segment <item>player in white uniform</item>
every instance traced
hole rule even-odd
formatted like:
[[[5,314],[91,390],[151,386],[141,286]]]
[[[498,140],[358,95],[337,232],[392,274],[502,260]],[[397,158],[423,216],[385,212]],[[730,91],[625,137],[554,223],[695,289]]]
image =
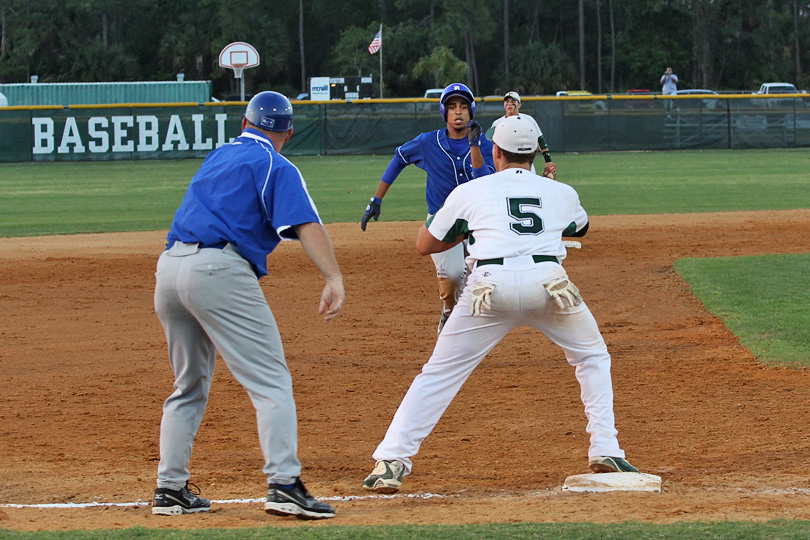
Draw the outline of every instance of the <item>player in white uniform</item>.
[[[553,161],[547,144],[541,129],[533,117],[525,113],[519,112],[522,104],[520,95],[514,91],[510,91],[505,94],[503,104],[505,115],[493,121],[492,125],[487,131],[487,137],[491,138],[497,125],[504,119],[512,116],[519,115],[523,116],[533,122],[538,134],[538,140],[539,148],[545,163],[542,175],[556,180],[556,166]],[[536,172],[533,163],[531,166],[531,172]]]
[[[411,460],[473,370],[507,333],[521,325],[537,328],[563,349],[567,362],[574,367],[588,421],[586,429],[590,436],[589,465],[594,472],[637,472],[620,448],[614,423],[611,358],[594,318],[560,263],[567,256],[562,236],[583,236],[588,228],[588,218],[573,187],[531,173],[529,169],[537,149],[537,135],[533,123],[518,115],[504,120],[495,129],[493,157],[498,172],[457,187],[448,197],[443,207],[420,230],[415,247],[423,255],[447,250],[465,238],[469,238],[467,262],[472,271],[461,296],[436,343],[432,356],[409,388],[373,458],[378,462],[363,483],[365,488],[385,493],[397,492],[404,476],[412,472]]]

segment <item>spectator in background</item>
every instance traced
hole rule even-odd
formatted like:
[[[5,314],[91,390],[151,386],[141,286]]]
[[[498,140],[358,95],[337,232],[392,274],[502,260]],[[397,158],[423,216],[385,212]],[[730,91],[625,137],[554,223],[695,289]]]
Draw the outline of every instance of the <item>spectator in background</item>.
[[[662,87],[662,93],[665,95],[671,95],[675,94],[677,90],[677,86],[678,78],[672,71],[672,67],[667,67],[665,72],[662,76],[660,80]]]

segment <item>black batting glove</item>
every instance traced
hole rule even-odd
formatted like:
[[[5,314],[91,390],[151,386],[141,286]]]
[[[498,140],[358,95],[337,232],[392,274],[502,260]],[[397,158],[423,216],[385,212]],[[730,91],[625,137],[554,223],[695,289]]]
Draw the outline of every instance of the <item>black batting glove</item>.
[[[366,209],[361,221],[361,229],[365,232],[367,223],[373,218],[376,222],[379,218],[381,210],[381,206],[382,200],[376,197],[372,197]]]
[[[476,147],[480,146],[480,140],[482,133],[482,129],[479,123],[475,121],[472,121],[469,126],[468,139],[470,147]]]

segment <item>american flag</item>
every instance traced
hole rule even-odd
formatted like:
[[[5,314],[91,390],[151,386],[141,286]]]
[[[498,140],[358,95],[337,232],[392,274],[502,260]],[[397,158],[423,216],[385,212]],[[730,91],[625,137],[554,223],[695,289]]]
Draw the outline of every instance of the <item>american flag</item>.
[[[382,29],[380,29],[375,36],[369,46],[368,50],[370,54],[374,54],[378,52],[382,45]]]

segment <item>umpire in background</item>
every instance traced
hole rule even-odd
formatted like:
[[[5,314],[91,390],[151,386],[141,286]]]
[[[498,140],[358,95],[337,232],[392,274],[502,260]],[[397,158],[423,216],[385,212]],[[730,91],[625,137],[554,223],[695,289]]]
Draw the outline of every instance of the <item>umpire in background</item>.
[[[247,392],[257,412],[258,433],[265,463],[263,469],[269,485],[265,509],[268,513],[310,519],[334,517],[334,508],[311,497],[300,478],[301,466],[297,456],[297,419],[290,372],[286,363],[278,328],[258,281],[268,273],[266,258],[282,240],[297,240],[326,279],[318,310],[327,322],[338,315],[345,298],[343,280],[331,244],[299,170],[279,153],[292,134],[293,109],[287,98],[275,92],[261,92],[248,102],[239,138],[211,152],[191,181],[167,236],[167,249],[159,258],[156,275],[155,309],[167,337],[170,364],[175,376],[174,391],[164,404],[160,436],[160,459],[152,512],[160,516],[209,511],[210,502],[189,490],[189,463],[195,438],[207,405],[217,349],[235,377]]]

